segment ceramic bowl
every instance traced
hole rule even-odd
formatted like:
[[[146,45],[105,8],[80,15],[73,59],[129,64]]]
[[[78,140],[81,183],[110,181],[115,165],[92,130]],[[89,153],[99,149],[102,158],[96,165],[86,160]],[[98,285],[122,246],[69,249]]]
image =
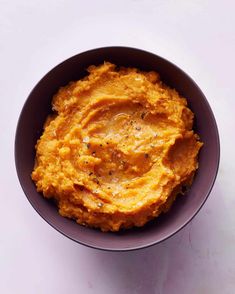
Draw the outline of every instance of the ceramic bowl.
[[[159,56],[139,49],[124,47],[105,47],[84,52],[70,58],[61,63],[55,67],[41,79],[29,95],[23,107],[18,123],[15,140],[15,160],[18,177],[25,194],[33,207],[41,216],[49,224],[62,234],[77,242],[94,248],[107,250],[120,251],[139,249],[161,242],[174,234],[184,227],[198,212],[206,200],[213,186],[217,173],[219,162],[219,137],[215,119],[207,100],[197,85],[187,74],[174,64]],[[60,87],[66,85],[69,81],[78,80],[86,75],[86,68],[92,64],[98,65],[105,61],[109,61],[121,66],[130,66],[145,70],[154,70],[160,73],[162,80],[168,85],[174,88],[187,99],[189,106],[195,115],[194,129],[199,135],[204,144],[199,156],[199,167],[192,185],[186,195],[177,199],[168,213],[162,215],[141,228],[136,228],[114,233],[106,233],[79,225],[75,221],[60,216],[55,205],[38,193],[30,176],[34,166],[35,152],[35,145],[42,132],[44,123],[47,116],[51,111],[51,103],[52,97]]]

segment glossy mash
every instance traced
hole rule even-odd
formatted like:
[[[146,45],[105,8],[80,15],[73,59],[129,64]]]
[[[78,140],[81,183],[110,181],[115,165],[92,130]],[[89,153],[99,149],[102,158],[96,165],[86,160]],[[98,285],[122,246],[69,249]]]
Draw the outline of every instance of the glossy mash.
[[[59,208],[59,213],[63,216],[75,219],[80,224],[98,228],[104,231],[117,231],[121,228],[129,228],[135,226],[142,226],[148,221],[169,209],[177,194],[182,193],[182,187],[190,185],[195,171],[198,167],[197,156],[202,143],[192,129],[193,114],[187,106],[187,101],[175,91],[162,83],[157,72],[142,72],[134,68],[123,68],[117,69],[112,63],[105,63],[99,66],[92,66],[88,68],[89,75],[82,80],[72,82],[60,89],[53,99],[52,103],[55,114],[49,117],[46,122],[44,131],[36,146],[36,155],[35,166],[32,176],[38,190],[47,198],[54,198]]]

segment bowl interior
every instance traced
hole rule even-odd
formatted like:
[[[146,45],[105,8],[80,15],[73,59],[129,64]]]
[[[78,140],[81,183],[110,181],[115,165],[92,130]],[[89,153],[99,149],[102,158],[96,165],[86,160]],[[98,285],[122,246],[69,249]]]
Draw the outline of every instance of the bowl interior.
[[[56,229],[68,237],[82,244],[101,249],[112,250],[127,250],[145,247],[160,242],[173,234],[183,227],[196,214],[207,198],[215,180],[219,162],[219,138],[215,119],[208,103],[202,92],[189,76],[173,64],[162,58],[151,53],[137,49],[124,47],[107,47],[92,50],[77,55],[65,61],[54,68],[45,76],[39,82],[31,92],[22,110],[18,123],[15,142],[15,157],[18,176],[22,187],[31,204],[46,221]],[[64,218],[59,215],[55,206],[49,201],[43,198],[36,190],[30,176],[34,166],[35,150],[35,145],[42,132],[42,127],[47,116],[51,111],[51,104],[52,96],[57,92],[58,88],[73,80],[78,80],[86,75],[86,68],[92,64],[100,64],[107,60],[121,66],[131,66],[146,70],[155,70],[160,73],[162,80],[186,97],[190,108],[195,114],[194,128],[204,143],[199,156],[199,168],[191,188],[187,195],[178,198],[168,213],[163,215],[141,228],[124,231],[117,233],[105,233],[78,225],[74,221]]]

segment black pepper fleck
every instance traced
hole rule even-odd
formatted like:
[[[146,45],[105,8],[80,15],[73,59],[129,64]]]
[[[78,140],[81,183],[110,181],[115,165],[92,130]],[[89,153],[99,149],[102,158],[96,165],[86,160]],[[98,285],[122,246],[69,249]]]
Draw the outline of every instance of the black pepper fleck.
[[[90,143],[88,143],[87,146],[88,150],[90,147]]]
[[[97,184],[99,184],[99,180],[97,178],[93,178],[93,181]]]
[[[144,111],[142,114],[141,112],[141,119],[145,119],[144,118],[146,114]]]
[[[145,153],[144,156],[146,158],[150,157],[149,156],[149,154]]]

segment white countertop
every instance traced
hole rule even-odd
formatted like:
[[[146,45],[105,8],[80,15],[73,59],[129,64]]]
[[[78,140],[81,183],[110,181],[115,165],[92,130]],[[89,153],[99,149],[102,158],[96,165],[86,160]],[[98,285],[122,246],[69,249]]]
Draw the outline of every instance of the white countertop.
[[[182,0],[152,1],[71,1],[53,0],[13,1],[0,0],[0,115],[1,137],[0,168],[0,293],[45,294],[81,293],[120,294],[144,293],[183,294],[226,294],[235,293],[235,158],[234,154],[235,104],[234,86],[235,82],[235,1]],[[214,112],[219,128],[221,144],[221,163],[216,183],[206,204],[190,224],[172,238],[154,247],[134,252],[118,253],[102,252],[79,245],[64,237],[49,226],[33,209],[22,192],[16,174],[14,163],[14,134],[19,113],[28,94],[35,84],[47,71],[66,58],[88,49],[110,45],[122,45],[142,48],[160,55],[175,63],[188,73],[198,84],[206,96]]]

